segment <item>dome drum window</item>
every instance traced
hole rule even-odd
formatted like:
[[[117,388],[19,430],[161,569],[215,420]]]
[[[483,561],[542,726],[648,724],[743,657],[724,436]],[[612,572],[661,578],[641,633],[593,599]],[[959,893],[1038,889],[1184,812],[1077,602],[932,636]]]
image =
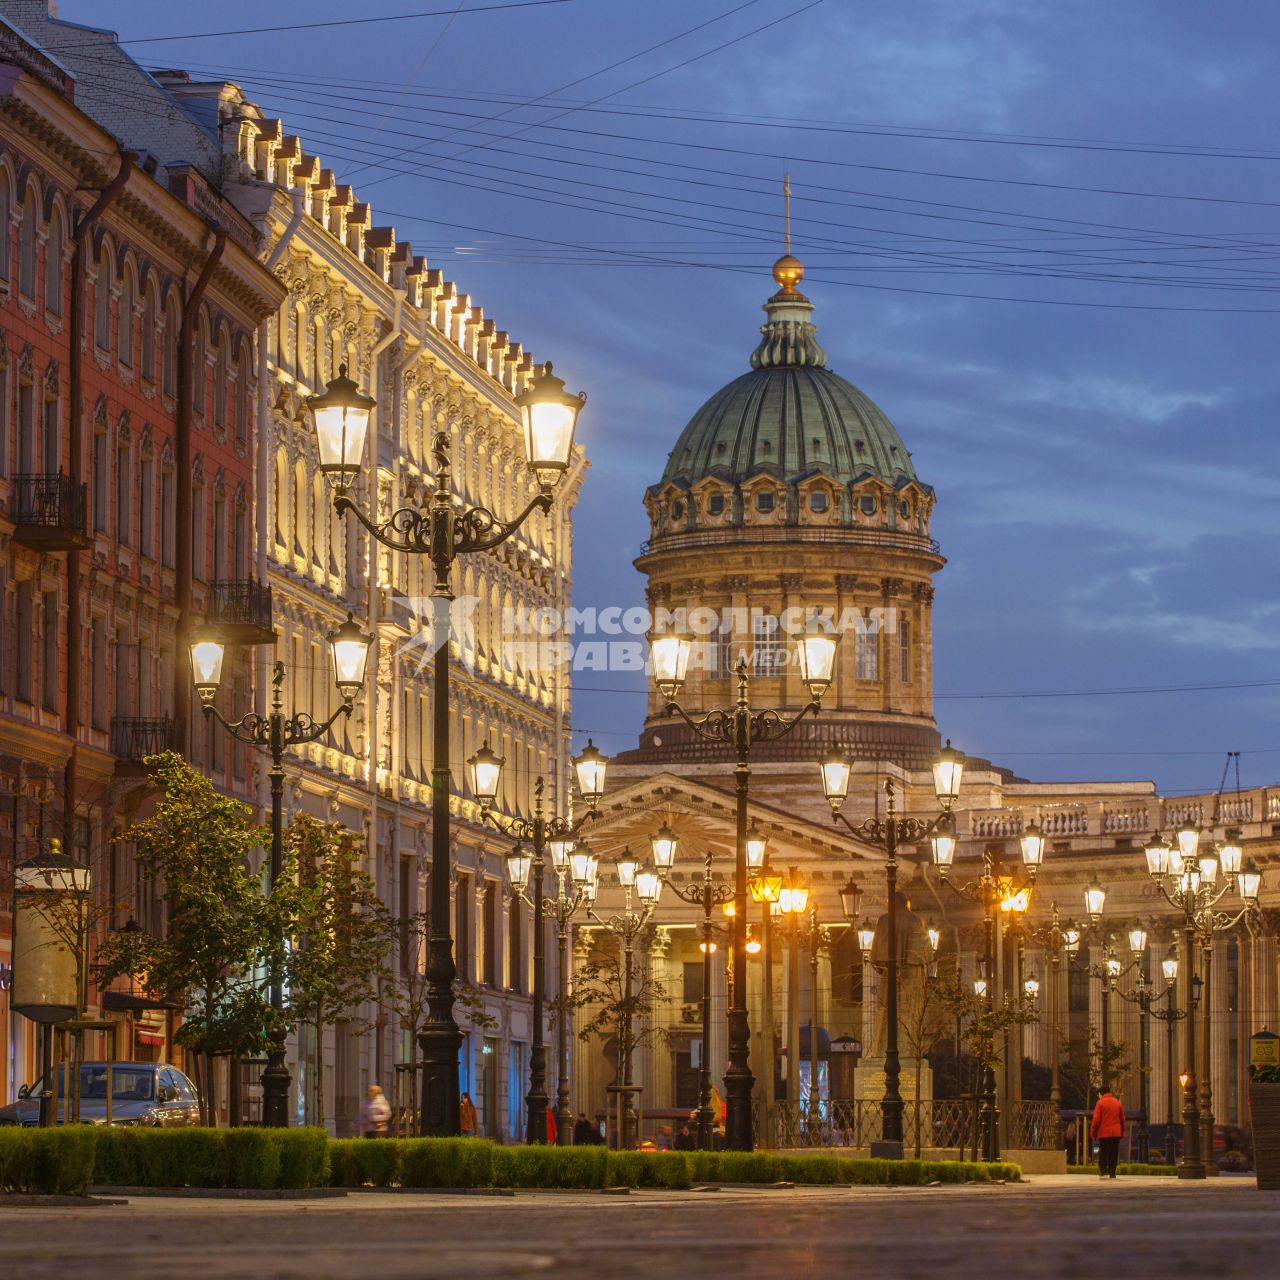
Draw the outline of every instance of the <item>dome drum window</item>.
[[[756,492],[754,505],[757,512],[764,514],[772,513],[775,508],[775,495],[773,491],[765,489]]]
[[[877,513],[878,505],[876,497],[870,494],[863,494],[859,500],[859,508],[864,515],[873,516]]]
[[[722,493],[712,493],[707,500],[707,511],[710,516],[719,516],[723,514],[725,509],[725,495]]]
[[[826,490],[819,489],[812,492],[809,496],[809,507],[812,512],[821,514],[825,513],[829,510],[830,502],[829,496]]]

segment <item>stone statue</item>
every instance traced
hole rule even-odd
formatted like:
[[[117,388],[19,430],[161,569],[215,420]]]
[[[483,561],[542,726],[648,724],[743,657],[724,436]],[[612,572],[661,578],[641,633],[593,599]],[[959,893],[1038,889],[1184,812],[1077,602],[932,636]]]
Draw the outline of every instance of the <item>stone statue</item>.
[[[902,1058],[916,1055],[915,1041],[924,1011],[926,977],[931,955],[927,932],[921,917],[911,910],[907,894],[899,889],[897,896],[897,914],[899,1053]],[[885,1056],[887,1044],[887,1002],[882,978],[870,1057],[879,1059]],[[889,956],[888,943],[888,921],[886,912],[877,919],[871,951],[871,963],[883,976]]]

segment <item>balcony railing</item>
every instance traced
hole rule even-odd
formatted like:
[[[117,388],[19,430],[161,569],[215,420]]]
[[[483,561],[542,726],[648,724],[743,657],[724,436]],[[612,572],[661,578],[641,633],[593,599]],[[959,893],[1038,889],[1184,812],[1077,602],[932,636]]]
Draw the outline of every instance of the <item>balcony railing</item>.
[[[45,551],[68,550],[88,546],[87,523],[87,485],[74,481],[60,470],[54,474],[18,474],[13,479],[9,504],[9,517],[15,525],[14,540],[23,545]]]
[[[172,717],[154,718],[113,717],[111,724],[111,747],[120,768],[140,768],[147,757],[171,750],[179,750],[177,722]]]
[[[211,583],[207,616],[209,623],[216,627],[226,641],[233,643],[251,644],[270,643],[274,642],[272,590],[270,586],[249,578],[234,580],[222,580]]]

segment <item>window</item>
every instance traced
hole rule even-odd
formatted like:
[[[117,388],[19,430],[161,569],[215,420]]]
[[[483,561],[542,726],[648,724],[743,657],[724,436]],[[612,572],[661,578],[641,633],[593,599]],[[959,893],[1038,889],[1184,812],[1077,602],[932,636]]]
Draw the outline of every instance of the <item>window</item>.
[[[176,547],[175,475],[172,465],[162,467],[160,484],[161,560],[165,567],[174,568],[176,561]]]
[[[59,470],[60,460],[60,416],[58,399],[50,393],[47,387],[43,410],[43,468],[46,473],[53,474]]]
[[[774,510],[775,502],[775,495],[773,491],[769,490],[760,490],[755,497],[755,506],[758,513],[769,513]]]
[[[229,368],[224,338],[218,342],[215,357],[213,395],[213,416],[215,429],[225,431],[227,423],[227,393],[229,377]]]
[[[245,446],[249,439],[249,393],[250,387],[249,358],[247,350],[242,352],[237,365],[235,386],[234,437],[237,445]]]
[[[197,484],[192,490],[191,513],[191,572],[194,579],[204,580],[206,564],[205,557],[206,547],[204,501],[204,485]]]
[[[899,672],[900,681],[904,684],[910,684],[912,679],[911,624],[909,619],[899,619],[898,628]]]
[[[204,325],[198,323],[192,362],[192,380],[191,393],[193,412],[203,415],[206,405],[207,351],[207,343]]]
[[[483,906],[483,981],[486,986],[495,987],[499,985],[499,974],[500,958],[498,925],[499,907],[496,881],[487,880],[484,887]]]
[[[722,515],[725,509],[725,495],[722,493],[714,493],[708,496],[707,508],[708,514],[714,516],[718,516]]]
[[[63,307],[63,284],[64,242],[61,215],[56,208],[51,216],[45,250],[44,295],[44,303],[46,310],[54,315],[61,316]]]
[[[104,428],[95,430],[92,445],[92,458],[93,526],[95,531],[105,533],[108,529],[108,498],[110,474],[109,469],[107,432]]]
[[[56,592],[45,592],[42,596],[42,634],[43,644],[41,682],[43,707],[48,710],[56,712],[58,695],[58,667],[59,655],[58,600]]]
[[[164,321],[162,372],[162,389],[164,394],[172,397],[177,395],[177,349],[180,325],[180,320],[176,303],[172,299],[165,309]]]
[[[108,247],[104,244],[98,260],[94,291],[94,338],[96,347],[102,351],[110,351],[111,339],[110,334],[111,312],[111,259]]]
[[[134,365],[135,346],[134,342],[133,315],[135,290],[131,267],[126,269],[122,284],[118,310],[119,354],[120,364],[130,368]]]
[[[154,556],[154,462],[150,452],[145,452],[142,458],[140,468],[138,494],[138,520],[139,524],[138,549],[144,555],[150,557]]]
[[[121,545],[127,547],[132,545],[131,497],[133,484],[131,472],[131,450],[127,442],[116,448],[116,541]]]
[[[239,579],[248,577],[248,549],[249,545],[248,522],[248,513],[243,503],[238,501],[233,522],[233,556],[231,568],[231,577]]]
[[[157,317],[155,297],[153,289],[149,288],[145,291],[139,336],[141,373],[144,380],[154,383],[155,378],[155,361],[157,334]]]
[[[12,200],[9,176],[7,170],[0,170],[0,279],[7,283],[10,279],[11,264],[10,259],[10,229]]]
[[[700,1003],[703,998],[705,988],[704,984],[705,972],[703,960],[687,961],[683,964],[682,1002],[686,1005]]]
[[[677,500],[671,504],[671,516],[672,520],[677,522],[683,519],[685,511],[685,507],[683,501]]]
[[[19,293],[34,302],[36,297],[37,263],[37,203],[34,191],[28,187],[23,203],[19,234]]]
[[[39,466],[36,456],[35,403],[35,388],[31,382],[24,382],[19,385],[18,396],[18,427],[17,473],[21,474],[35,472]]]
[[[285,453],[281,450],[276,454],[274,495],[275,517],[275,537],[277,544],[282,547],[287,546],[288,508],[288,496],[287,463]]]
[[[779,673],[781,662],[781,651],[779,635],[779,619],[775,616],[762,616],[754,618],[753,625],[754,672],[757,677],[765,678],[776,677]]]
[[[877,500],[874,495],[863,495],[859,501],[860,510],[866,515],[870,516],[876,514],[878,507]]]
[[[855,672],[857,680],[878,680],[878,628],[864,623],[855,630]]]
[[[740,655],[741,646],[735,642],[735,636],[731,626],[725,625],[722,630],[717,631],[712,641],[714,648],[712,659],[712,674],[714,678],[728,678],[734,675]]]
[[[819,489],[812,492],[809,497],[809,502],[810,510],[816,513],[825,513],[829,508],[830,500],[827,491]]]
[[[472,906],[471,876],[459,873],[456,884],[455,921],[455,960],[458,980],[464,982],[470,981],[472,972],[471,928]]]
[[[512,898],[508,915],[508,961],[509,987],[513,992],[524,993],[524,950],[523,905],[518,898]]]
[[[225,494],[215,492],[213,511],[212,580],[224,581],[228,576],[226,560],[228,537]]]
[[[33,646],[35,622],[34,593],[33,585],[29,580],[18,584],[15,595],[14,629],[15,633],[15,659],[14,694],[16,699],[29,703],[33,703]]]
[[[135,657],[134,650],[129,641],[129,635],[126,629],[118,628],[114,640],[113,668],[115,683],[114,715],[122,718],[130,716],[133,709],[130,673]]]

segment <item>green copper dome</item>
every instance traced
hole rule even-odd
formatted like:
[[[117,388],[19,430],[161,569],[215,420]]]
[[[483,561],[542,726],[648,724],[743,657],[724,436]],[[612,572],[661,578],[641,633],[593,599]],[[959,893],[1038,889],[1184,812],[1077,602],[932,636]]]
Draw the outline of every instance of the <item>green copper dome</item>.
[[[857,388],[830,370],[810,318],[814,305],[802,294],[786,283],[764,307],[769,319],[761,328],[762,338],[751,358],[752,369],[715,393],[694,415],[672,449],[658,489],[670,483],[686,486],[712,475],[736,484],[764,470],[786,481],[818,473],[844,485],[870,473],[892,485],[916,478],[909,451],[883,411]]]

